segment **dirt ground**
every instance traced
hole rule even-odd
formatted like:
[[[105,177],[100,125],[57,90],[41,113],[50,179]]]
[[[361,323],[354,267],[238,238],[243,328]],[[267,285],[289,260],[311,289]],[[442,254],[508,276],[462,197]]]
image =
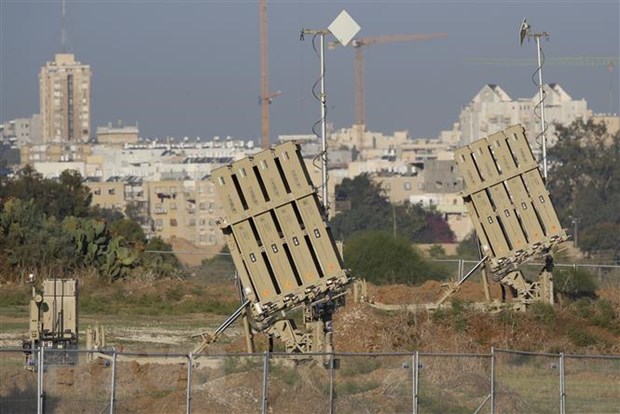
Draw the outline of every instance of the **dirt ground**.
[[[403,309],[389,312],[376,309],[364,303],[354,303],[350,294],[346,306],[337,311],[334,318],[334,340],[336,351],[349,353],[421,351],[426,352],[488,353],[491,347],[556,353],[561,352],[579,354],[620,353],[620,336],[601,326],[588,326],[580,328],[596,342],[579,345],[564,327],[577,324],[572,307],[557,306],[552,320],[543,320],[535,312],[519,313],[486,314],[465,307],[458,312],[442,311],[432,314],[426,311],[415,313]],[[410,410],[410,359],[401,357],[342,357],[335,379],[336,412],[402,412]],[[262,357],[207,356],[195,359],[192,369],[192,412],[260,412],[262,401]],[[119,359],[116,368],[116,413],[168,413],[185,412],[185,404],[188,366],[184,361],[162,361],[156,364],[146,354],[133,356],[134,360]],[[91,413],[109,410],[111,369],[109,361],[101,359],[89,363],[83,357],[79,364],[71,366],[50,366],[45,370],[46,412]],[[329,412],[329,375],[320,360],[302,360],[295,363],[272,362],[269,373],[269,412]],[[226,316],[197,314],[190,320],[172,316],[142,316],[133,320],[123,320],[110,332],[109,343],[124,343],[128,351],[189,352],[194,345],[187,338],[194,330],[187,325],[217,325]],[[461,361],[452,366],[440,366],[424,382],[425,397],[420,400],[426,412],[474,411],[488,389],[487,370],[483,365]],[[3,354],[0,376],[0,412],[32,412],[36,410],[36,373],[23,369],[23,356],[17,352],[9,355]],[[369,286],[369,295],[373,301],[392,305],[435,302],[442,294],[441,283],[429,281],[419,286]],[[236,323],[219,345],[209,350],[210,355],[228,352],[244,352],[244,342],[241,330]],[[484,300],[484,295],[478,282],[466,282],[455,296],[465,303]],[[504,410],[514,412],[523,411],[527,398],[513,391],[501,401]],[[620,289],[606,289],[598,292],[599,297],[615,305],[616,318],[620,318]],[[608,377],[594,373],[588,381],[609,383]],[[141,288],[135,284],[128,284],[122,291],[127,294]],[[266,349],[266,338],[257,336],[258,350]],[[235,290],[214,291],[214,297],[221,298]],[[139,291],[144,294],[163,289],[162,285]],[[500,297],[496,283],[491,289],[493,297]]]

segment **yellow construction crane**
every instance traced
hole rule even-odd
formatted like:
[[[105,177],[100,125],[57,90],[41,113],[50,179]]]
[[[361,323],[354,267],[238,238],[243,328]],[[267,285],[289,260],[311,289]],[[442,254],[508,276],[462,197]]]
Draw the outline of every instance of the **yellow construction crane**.
[[[259,26],[260,48],[260,72],[261,94],[259,101],[261,108],[261,147],[265,149],[270,147],[270,124],[269,107],[273,98],[280,95],[281,91],[269,92],[268,73],[268,47],[267,24],[267,0],[259,0]]]
[[[352,39],[351,44],[355,51],[355,85],[356,89],[355,98],[355,112],[358,145],[360,150],[362,147],[362,140],[366,125],[364,87],[364,62],[363,49],[369,46],[379,44],[399,42],[410,42],[432,40],[447,37],[447,33],[431,33],[429,34],[414,34],[392,35],[387,35]],[[339,42],[329,42],[328,47],[332,49],[338,46]]]
[[[548,64],[553,65],[586,66],[607,66],[611,69],[619,64],[620,58],[616,57],[547,57],[544,62],[546,66]],[[470,58],[465,60],[466,63],[481,64],[486,64],[502,66],[529,66],[537,64],[536,59],[524,58]]]

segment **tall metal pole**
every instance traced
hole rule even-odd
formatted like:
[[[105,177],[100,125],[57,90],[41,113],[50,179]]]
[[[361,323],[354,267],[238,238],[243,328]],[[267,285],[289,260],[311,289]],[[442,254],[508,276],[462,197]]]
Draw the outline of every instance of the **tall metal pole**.
[[[325,82],[325,35],[330,34],[334,35],[340,44],[346,46],[358,32],[360,28],[344,9],[332,22],[327,29],[318,30],[306,29],[302,28],[300,40],[304,40],[304,34],[313,34],[313,47],[316,53],[316,46],[314,42],[316,36],[320,36],[320,49],[319,53],[320,61],[320,94],[319,99],[321,107],[321,132],[322,150],[321,154],[322,168],[322,192],[323,204],[325,212],[325,219],[329,219],[328,181],[327,162],[328,162],[327,145],[327,112]],[[313,93],[316,98],[315,86],[316,88],[316,82],[313,87]],[[315,133],[316,122],[312,129]]]
[[[495,380],[496,380],[495,375],[495,369],[496,371],[495,362],[495,352],[494,347],[491,347],[491,382],[490,386],[491,390],[490,389],[491,405],[491,413],[494,414],[496,413],[496,409]]]
[[[187,387],[186,392],[186,414],[191,414],[192,410],[191,411],[192,388],[192,381],[193,355],[191,351],[188,355],[187,379],[186,386]]]
[[[112,361],[111,380],[110,403],[110,407],[109,412],[110,414],[114,414],[115,406],[116,383],[116,369],[117,353],[115,349],[113,352]]]
[[[328,158],[327,151],[326,122],[326,108],[327,110],[326,102],[325,79],[325,51],[324,45],[325,31],[321,31],[320,36],[320,54],[321,86],[321,124],[322,158],[322,174],[323,192],[322,190],[323,203],[325,211],[326,219],[328,219],[329,215],[328,186],[328,177],[327,168]]]
[[[38,351],[37,372],[37,414],[42,414],[44,410],[44,394],[43,385],[44,381],[43,377],[44,373],[44,348],[40,343]]]
[[[537,48],[538,73],[539,77],[539,96],[541,108],[541,125],[542,147],[543,169],[543,176],[546,182],[548,177],[547,164],[546,137],[545,105],[544,101],[543,78],[541,60],[541,56],[540,37],[544,34],[536,34],[535,36]]]

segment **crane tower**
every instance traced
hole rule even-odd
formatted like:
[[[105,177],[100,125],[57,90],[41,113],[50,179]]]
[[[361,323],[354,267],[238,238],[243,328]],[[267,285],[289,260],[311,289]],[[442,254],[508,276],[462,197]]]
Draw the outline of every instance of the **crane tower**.
[[[429,34],[415,34],[393,35],[386,35],[362,38],[353,39],[351,43],[355,51],[355,127],[359,149],[361,149],[363,144],[363,133],[365,132],[366,124],[364,86],[364,57],[363,52],[364,48],[372,45],[399,42],[410,42],[432,40],[447,37],[447,33],[431,33]],[[340,43],[331,41],[328,47],[333,49]]]

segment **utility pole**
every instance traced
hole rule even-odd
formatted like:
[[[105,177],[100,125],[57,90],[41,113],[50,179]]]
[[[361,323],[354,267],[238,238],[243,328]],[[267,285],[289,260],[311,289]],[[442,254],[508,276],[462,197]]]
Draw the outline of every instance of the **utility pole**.
[[[62,0],[62,4],[61,25],[61,53],[64,53],[63,54],[67,52],[66,47],[66,13],[65,0]]]

